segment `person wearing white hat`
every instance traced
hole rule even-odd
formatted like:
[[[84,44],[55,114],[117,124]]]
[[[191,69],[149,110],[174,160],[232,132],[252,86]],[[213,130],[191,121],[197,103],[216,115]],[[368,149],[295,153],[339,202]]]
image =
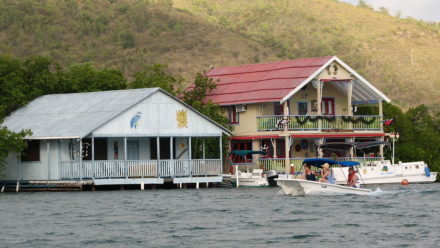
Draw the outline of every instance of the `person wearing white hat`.
[[[320,182],[331,183],[329,179],[330,179],[331,175],[330,167],[328,163],[324,163],[322,166]]]

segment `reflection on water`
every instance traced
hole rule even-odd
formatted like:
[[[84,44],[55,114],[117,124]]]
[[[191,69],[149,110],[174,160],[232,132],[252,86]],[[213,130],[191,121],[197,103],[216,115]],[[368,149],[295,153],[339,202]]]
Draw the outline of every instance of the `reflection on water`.
[[[7,247],[141,247],[333,247],[439,247],[440,221],[440,184],[429,185],[391,186],[380,186],[373,196],[317,196],[295,197],[282,195],[279,188],[202,189],[126,191],[9,193],[0,194],[0,247]]]

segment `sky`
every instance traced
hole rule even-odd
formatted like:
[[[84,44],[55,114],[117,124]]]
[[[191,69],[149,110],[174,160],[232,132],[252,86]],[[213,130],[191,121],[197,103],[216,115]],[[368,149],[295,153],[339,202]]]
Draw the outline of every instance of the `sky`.
[[[394,15],[400,11],[402,17],[410,16],[416,19],[422,19],[426,21],[440,22],[440,0],[363,0],[368,4],[372,5],[376,9],[379,7],[383,7],[387,8],[390,12],[390,14]],[[357,5],[359,0],[339,0],[339,1],[351,3]]]

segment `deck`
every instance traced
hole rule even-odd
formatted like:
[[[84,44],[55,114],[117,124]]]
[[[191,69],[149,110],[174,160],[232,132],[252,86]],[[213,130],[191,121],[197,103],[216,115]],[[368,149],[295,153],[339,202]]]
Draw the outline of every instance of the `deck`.
[[[61,180],[81,180],[90,179],[94,181],[96,185],[127,184],[163,184],[165,180],[171,181],[176,184],[179,183],[201,183],[222,182],[222,159],[195,159],[193,160],[134,160],[128,161],[122,160],[80,161],[65,161],[61,163]]]

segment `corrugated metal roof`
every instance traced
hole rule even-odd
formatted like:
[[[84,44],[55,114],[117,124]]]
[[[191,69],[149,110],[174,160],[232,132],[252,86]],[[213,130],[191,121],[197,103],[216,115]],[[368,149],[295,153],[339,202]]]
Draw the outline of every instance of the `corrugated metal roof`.
[[[83,93],[59,94],[45,95],[37,98],[24,107],[15,111],[9,116],[5,120],[1,125],[6,126],[13,131],[18,132],[24,129],[31,129],[33,134],[30,138],[41,138],[84,137],[91,133],[95,128],[103,124],[130,107],[146,98],[161,89],[157,88],[143,89],[121,90]]]
[[[206,75],[217,82],[217,88],[208,95],[207,99],[221,105],[225,105],[262,102],[279,101],[325,64],[334,57],[330,56],[327,57],[307,58],[268,63],[216,68],[211,69]]]

